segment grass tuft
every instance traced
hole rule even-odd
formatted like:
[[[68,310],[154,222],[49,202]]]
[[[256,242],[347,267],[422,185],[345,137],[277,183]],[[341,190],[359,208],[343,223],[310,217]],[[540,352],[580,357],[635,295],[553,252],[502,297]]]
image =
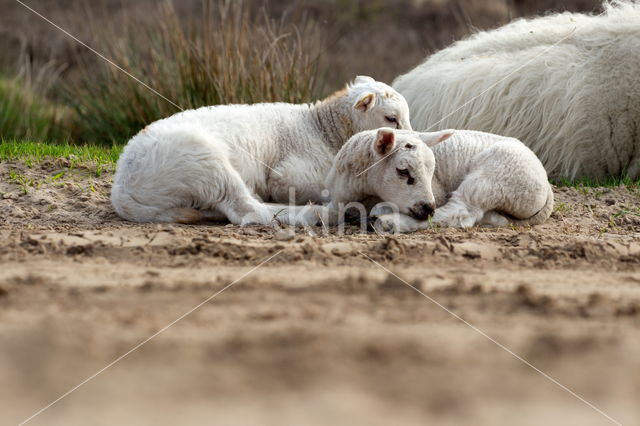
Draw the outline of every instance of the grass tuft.
[[[590,178],[583,178],[574,180],[564,179],[551,180],[551,183],[560,187],[570,187],[578,189],[601,187],[612,187],[625,186],[631,188],[640,186],[640,180],[634,180],[628,177],[611,177],[601,180]]]
[[[299,103],[314,100],[316,80],[316,61],[313,55],[318,38],[311,27],[306,29],[304,39],[296,28],[272,20],[265,13],[256,15],[241,1],[214,2],[205,0],[202,13],[186,24],[182,23],[169,2],[159,9],[153,25],[145,25],[133,22],[123,23],[115,30],[96,28],[98,50],[106,52],[107,56],[171,101],[167,101],[116,69],[105,65],[97,72],[88,72],[79,81],[67,87],[66,101],[77,113],[77,125],[81,140],[105,144],[124,143],[147,124],[181,111],[172,102],[185,109],[230,103],[284,102]]]
[[[48,140],[68,139],[69,132],[64,129],[66,116],[65,109],[47,100],[37,86],[23,77],[18,76],[10,79],[0,77],[0,128],[0,135],[6,138]]]
[[[92,145],[71,145],[67,143],[61,144],[45,143],[11,140],[13,141],[0,141],[0,161],[15,160],[20,160],[28,164],[38,163],[45,159],[54,158],[66,158],[75,163],[87,163],[91,162],[96,163],[96,172],[99,176],[103,169],[103,165],[115,165],[122,150],[120,146],[107,147]]]

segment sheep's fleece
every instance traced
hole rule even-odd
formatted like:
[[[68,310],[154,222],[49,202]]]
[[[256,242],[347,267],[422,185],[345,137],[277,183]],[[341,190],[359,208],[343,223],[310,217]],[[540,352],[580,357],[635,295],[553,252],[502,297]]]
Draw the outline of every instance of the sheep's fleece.
[[[519,138],[538,155],[552,178],[591,178],[601,180],[613,176],[626,175],[635,179],[640,176],[640,1],[605,1],[603,15],[564,13],[530,19],[519,19],[496,30],[478,33],[430,56],[424,63],[394,81],[393,87],[406,97],[411,111],[413,129],[420,131],[457,128],[479,130]]]
[[[542,164],[532,151],[516,139],[476,131],[454,130],[424,133],[395,130],[397,143],[400,147],[408,136],[413,141],[417,137],[432,147],[435,163],[435,171],[427,170],[426,175],[432,177],[429,181],[418,180],[414,183],[428,185],[420,192],[433,195],[436,209],[430,221],[420,221],[399,213],[389,213],[388,207],[374,208],[370,214],[377,217],[376,230],[388,232],[409,232],[432,226],[470,227],[475,225],[504,226],[510,223],[529,225],[540,224],[549,218],[553,209],[553,192]],[[384,173],[385,166],[378,164],[367,173]],[[356,163],[354,159],[338,154],[337,159]],[[409,185],[407,180],[397,180],[396,184]],[[341,169],[340,164],[334,164],[333,170]],[[361,194],[361,199],[366,196],[380,194]],[[423,153],[413,150],[418,155],[425,157]],[[376,134],[368,132],[373,140]],[[341,181],[335,176],[332,181]],[[415,164],[425,164],[420,160]]]

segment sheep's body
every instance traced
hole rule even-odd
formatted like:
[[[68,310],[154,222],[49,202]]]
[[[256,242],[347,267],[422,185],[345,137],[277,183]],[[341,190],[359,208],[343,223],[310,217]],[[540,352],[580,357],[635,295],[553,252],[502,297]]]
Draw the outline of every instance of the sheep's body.
[[[640,177],[640,43],[640,2],[621,1],[605,5],[606,11],[602,16],[567,13],[531,19],[520,19],[493,31],[478,33],[431,56],[422,64],[394,81],[393,87],[406,97],[411,110],[413,129],[421,131],[458,127],[507,135],[520,139],[538,155],[551,177],[603,179],[625,173],[632,178]]]
[[[503,226],[509,223],[532,224],[539,224],[547,220],[553,209],[553,192],[543,165],[533,152],[517,139],[475,131],[457,130],[450,138],[432,148],[436,159],[436,165],[432,185],[437,207],[431,221],[447,226],[468,227],[479,224],[494,226]]]
[[[389,87],[368,77],[359,77],[353,85],[329,98],[314,105],[270,104],[217,106],[186,111],[153,123],[130,140],[118,162],[112,193],[112,203],[117,213],[125,219],[141,222],[194,222],[206,217],[225,218],[236,224],[258,223],[267,224],[273,220],[273,209],[259,201],[290,202],[290,187],[295,189],[295,203],[321,202],[324,178],[331,166],[334,155],[353,133],[368,128],[379,127],[381,119],[371,118],[401,108],[404,115],[397,120],[409,128],[407,103]],[[376,97],[366,98],[371,102],[363,106],[360,98],[371,94],[380,92],[376,106]]]
[[[317,130],[300,125],[309,121],[304,119],[312,114],[308,106],[280,104],[261,104],[250,106],[207,107],[185,112],[154,123],[133,138],[126,147],[119,161],[112,191],[112,203],[119,215],[129,220],[167,222],[176,221],[189,222],[191,217],[199,218],[196,211],[209,212],[218,211],[226,216],[231,212],[238,212],[238,217],[228,218],[233,222],[239,223],[245,215],[252,211],[262,213],[261,217],[251,217],[247,220],[264,222],[272,218],[270,210],[264,208],[252,195],[285,203],[288,195],[277,174],[271,171],[269,167],[289,177],[299,174],[292,182],[307,183],[296,193],[302,197],[305,192],[309,198],[320,197],[319,191],[314,191],[313,183],[321,181],[334,153],[329,145],[317,142],[323,138]],[[296,163],[302,154],[315,159],[308,168],[286,167]],[[277,143],[255,144],[257,128],[260,137]],[[227,198],[232,202],[239,199],[247,205],[225,206]],[[282,127],[287,129],[291,138],[283,138]],[[311,151],[304,152],[305,147]]]
[[[403,214],[389,212],[389,206],[375,207],[370,214],[378,217],[376,228],[382,231],[409,232],[435,224],[454,227],[470,227],[476,225],[503,226],[509,223],[536,225],[544,222],[551,214],[553,207],[553,193],[543,166],[532,151],[516,139],[476,131],[456,130],[447,130],[442,132],[428,133],[396,131],[397,137],[416,135],[424,141],[436,141],[432,149],[435,162],[433,174],[425,191],[416,190],[425,194],[425,199],[434,198],[436,208],[430,221],[419,221]],[[350,147],[348,142],[338,154],[327,182],[333,193],[339,194],[347,181],[352,189],[348,196],[353,199],[362,199],[371,195],[378,195],[373,187],[364,183],[359,184],[356,180],[372,180],[367,174],[381,174],[389,167],[382,163],[371,166],[372,158],[366,151],[367,145],[346,155],[340,155]],[[359,168],[369,170],[358,178],[345,164],[356,164]],[[439,143],[440,136],[453,133],[451,137]],[[370,187],[356,195],[353,189]],[[428,169],[426,175],[431,176]]]

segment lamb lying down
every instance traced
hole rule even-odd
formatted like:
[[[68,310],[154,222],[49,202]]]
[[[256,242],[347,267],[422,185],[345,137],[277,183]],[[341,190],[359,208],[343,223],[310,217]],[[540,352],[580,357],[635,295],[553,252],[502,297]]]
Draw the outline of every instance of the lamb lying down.
[[[352,137],[338,153],[325,183],[331,194],[331,206],[376,196],[386,202],[373,208],[370,215],[377,216],[376,229],[385,232],[409,232],[436,225],[465,228],[476,225],[503,226],[510,224],[533,225],[543,223],[553,211],[553,193],[544,168],[536,155],[519,140],[476,131],[456,130],[422,133],[385,128],[377,130],[361,132]]]

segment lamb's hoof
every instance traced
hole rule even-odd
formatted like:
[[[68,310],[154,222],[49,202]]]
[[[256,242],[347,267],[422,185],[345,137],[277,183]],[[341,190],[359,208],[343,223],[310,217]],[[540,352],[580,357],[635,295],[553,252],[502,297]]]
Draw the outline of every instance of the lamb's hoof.
[[[487,211],[484,215],[480,223],[481,227],[505,227],[509,225],[509,220],[503,215],[497,212],[493,211]]]
[[[268,214],[260,213],[255,213],[250,213],[242,217],[241,221],[240,226],[245,227],[243,226],[262,225],[269,225],[277,223],[272,215],[269,211]]]
[[[463,214],[454,214],[446,216],[447,215],[441,214],[437,209],[432,220],[433,223],[438,225],[442,227],[463,228],[471,228],[476,224],[476,220],[472,216]]]
[[[417,230],[402,221],[402,218],[397,215],[393,214],[386,214],[375,217],[370,218],[374,231],[380,234],[393,234],[411,232]]]
[[[449,227],[454,228],[465,229],[473,227],[476,223],[474,219],[469,217],[452,217],[444,221],[440,221],[434,220],[433,222],[443,227]]]
[[[371,218],[371,226],[374,231],[379,234],[393,233],[394,228],[393,223],[388,221],[377,218]]]

